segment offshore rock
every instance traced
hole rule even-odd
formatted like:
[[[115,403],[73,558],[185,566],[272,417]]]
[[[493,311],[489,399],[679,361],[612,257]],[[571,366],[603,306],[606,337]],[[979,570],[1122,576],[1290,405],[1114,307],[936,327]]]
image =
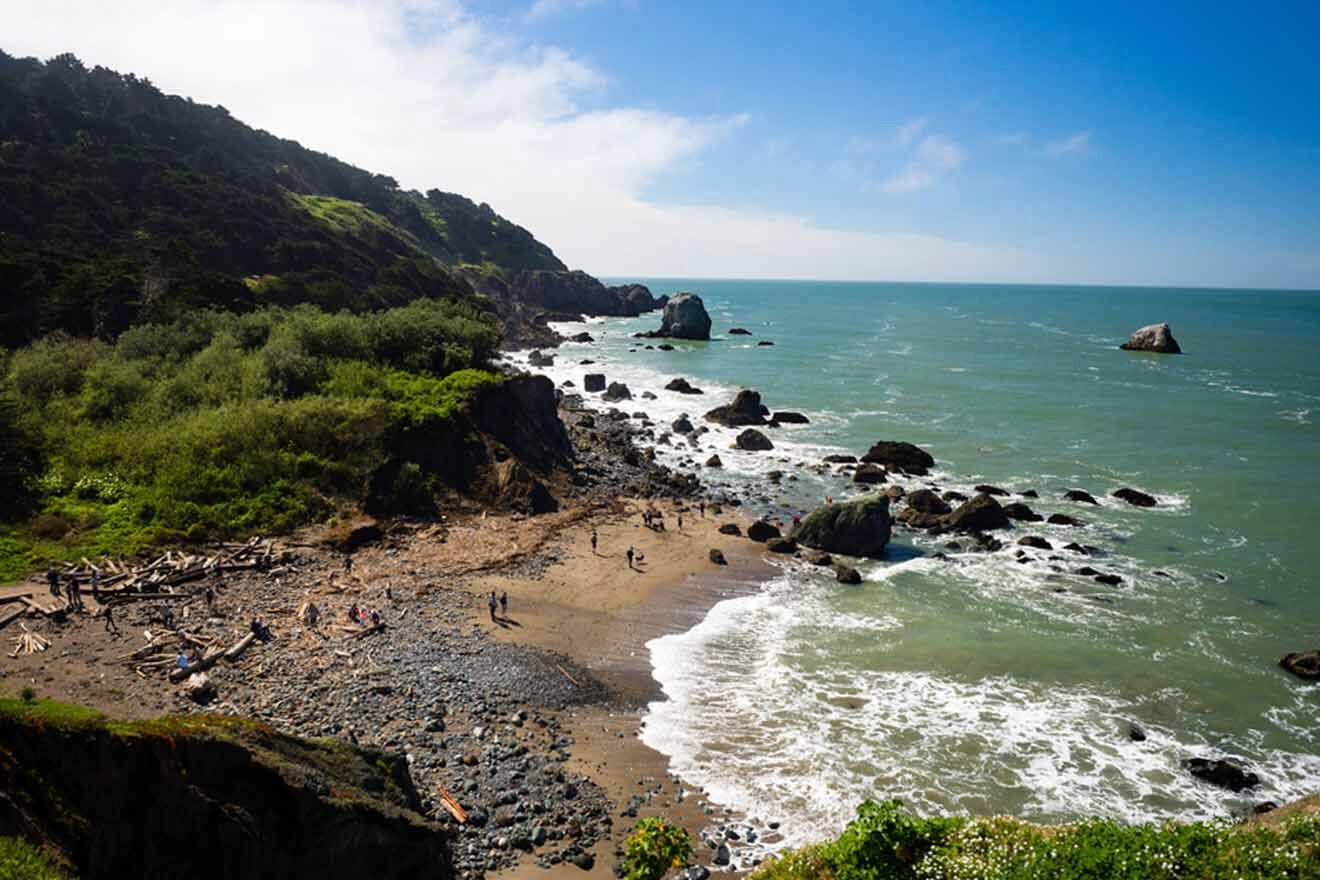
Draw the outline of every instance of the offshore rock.
[[[734,444],[737,449],[748,451],[767,451],[774,448],[773,443],[761,432],[753,428],[747,428],[737,436]]]
[[[1113,497],[1118,498],[1138,507],[1156,507],[1157,501],[1153,496],[1135,489],[1125,487],[1119,489],[1112,493]]]
[[[1142,327],[1132,333],[1128,340],[1119,347],[1126,350],[1176,354],[1182,351],[1178,343],[1173,336],[1168,323],[1161,323]]]
[[[700,297],[692,293],[682,292],[672,297],[665,304],[662,314],[661,328],[655,336],[696,340],[709,340],[710,336],[711,320]]]
[[[866,455],[862,456],[862,461],[884,465],[889,471],[898,471],[910,475],[925,476],[934,464],[934,459],[929,453],[911,443],[890,441],[880,441],[873,445]]]
[[[1310,680],[1320,680],[1320,651],[1291,652],[1279,660],[1279,665],[1284,669],[1302,678]]]
[[[979,494],[944,517],[944,524],[955,531],[968,532],[980,532],[1010,527],[1010,521],[1003,509],[993,497],[985,494]]]
[[[739,391],[731,403],[708,411],[703,418],[729,427],[737,427],[766,424],[766,407],[762,404],[760,394],[756,391],[744,389]]]

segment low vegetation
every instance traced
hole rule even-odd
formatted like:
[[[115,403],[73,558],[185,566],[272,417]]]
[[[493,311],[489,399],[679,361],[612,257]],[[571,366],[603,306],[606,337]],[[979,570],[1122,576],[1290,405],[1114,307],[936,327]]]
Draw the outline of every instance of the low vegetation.
[[[66,880],[68,875],[57,869],[41,850],[21,838],[0,836],[0,880]]]
[[[681,827],[667,823],[659,817],[649,817],[639,821],[625,844],[622,872],[622,880],[658,880],[672,870],[686,866],[691,858],[692,849],[689,835]]]
[[[753,874],[754,880],[1041,880],[1209,880],[1215,878],[1246,880],[1320,878],[1320,817],[1299,817],[1280,826],[1207,822],[1131,826],[1099,819],[1059,826],[1042,826],[1011,818],[916,817],[895,801],[862,804],[856,818],[836,841],[792,851],[768,862]]]
[[[493,316],[463,300],[417,300],[405,306],[369,314],[329,313],[310,305],[264,309],[244,314],[199,309],[168,323],[139,325],[112,342],[54,334],[10,354],[0,366],[0,469],[17,491],[6,495],[0,519],[14,525],[0,541],[0,581],[17,577],[48,559],[135,554],[163,542],[208,540],[258,531],[282,531],[330,514],[339,502],[362,502],[370,477],[415,435],[447,425],[477,390],[500,379],[484,369],[499,340]],[[430,476],[403,463],[392,498],[403,506],[426,506]]]

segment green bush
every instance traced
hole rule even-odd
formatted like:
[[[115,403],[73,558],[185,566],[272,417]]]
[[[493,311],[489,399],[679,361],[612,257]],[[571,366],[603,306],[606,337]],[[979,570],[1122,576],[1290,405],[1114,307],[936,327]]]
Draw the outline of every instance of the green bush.
[[[1241,880],[1320,879],[1320,817],[1297,818],[1278,828],[1252,823],[1235,825],[1213,822],[1126,825],[1106,820],[1090,820],[1062,826],[1042,826],[1011,818],[919,818],[905,811],[898,801],[862,804],[857,817],[835,841],[786,853],[766,863],[752,875],[755,880],[883,880],[902,877],[923,880],[1101,880],[1209,880],[1215,878]]]
[[[41,850],[21,838],[5,836],[0,836],[0,880],[66,880],[67,875],[55,867]]]
[[[623,880],[658,880],[671,870],[686,866],[690,860],[692,850],[690,838],[685,830],[658,817],[650,817],[639,820],[625,845],[623,863]]]

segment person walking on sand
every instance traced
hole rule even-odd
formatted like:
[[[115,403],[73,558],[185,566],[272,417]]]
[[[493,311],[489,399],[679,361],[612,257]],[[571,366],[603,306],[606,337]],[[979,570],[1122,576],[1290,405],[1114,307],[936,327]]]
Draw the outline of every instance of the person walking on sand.
[[[681,533],[683,526],[683,519],[681,514],[677,514],[677,528]]]
[[[701,500],[698,505],[700,517],[704,519],[706,506],[704,500]]]
[[[497,620],[496,615],[497,600],[495,592],[493,590],[489,593],[488,600],[488,604],[490,619],[494,622]]]
[[[508,613],[508,595],[507,591],[502,591],[499,599],[501,612],[501,616],[507,619]]]
[[[93,599],[99,602],[100,598],[99,591],[100,590],[101,576],[99,569],[93,569],[90,581],[92,595]]]
[[[633,569],[634,549],[630,544],[626,552],[627,566],[628,564],[629,569]]]
[[[48,568],[46,575],[49,589],[52,596],[60,596],[59,579],[59,575],[52,563]]]
[[[112,606],[107,604],[103,607],[104,627],[105,631],[110,632],[115,636],[119,636],[119,630],[113,618],[112,610]]]
[[[593,554],[597,554],[598,538],[597,530],[593,527],[592,531],[590,541]]]

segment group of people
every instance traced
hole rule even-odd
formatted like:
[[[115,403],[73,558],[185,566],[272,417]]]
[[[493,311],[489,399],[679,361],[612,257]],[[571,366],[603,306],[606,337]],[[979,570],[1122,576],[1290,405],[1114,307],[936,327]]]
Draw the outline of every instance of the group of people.
[[[369,611],[360,607],[355,601],[351,606],[348,613],[348,617],[351,622],[357,625],[364,625],[376,626],[380,625],[382,618],[378,609],[372,609]]]
[[[66,573],[62,575],[51,565],[47,568],[46,577],[51,595],[58,598],[65,598],[69,608],[80,611],[86,609],[82,599],[82,584],[78,576],[74,573]],[[90,576],[89,581],[93,598],[99,598],[101,579],[99,570],[94,570]]]
[[[658,531],[665,531],[665,524],[663,514],[658,510],[654,508],[648,508],[642,512],[642,522],[645,527]],[[679,528],[681,529],[681,516]]]
[[[508,611],[508,595],[507,591],[502,591],[497,600],[495,590],[491,590],[487,598],[487,602],[492,623],[497,621],[496,612],[497,604],[500,609],[500,617],[507,619]],[[594,546],[595,533],[593,531],[593,550]]]

